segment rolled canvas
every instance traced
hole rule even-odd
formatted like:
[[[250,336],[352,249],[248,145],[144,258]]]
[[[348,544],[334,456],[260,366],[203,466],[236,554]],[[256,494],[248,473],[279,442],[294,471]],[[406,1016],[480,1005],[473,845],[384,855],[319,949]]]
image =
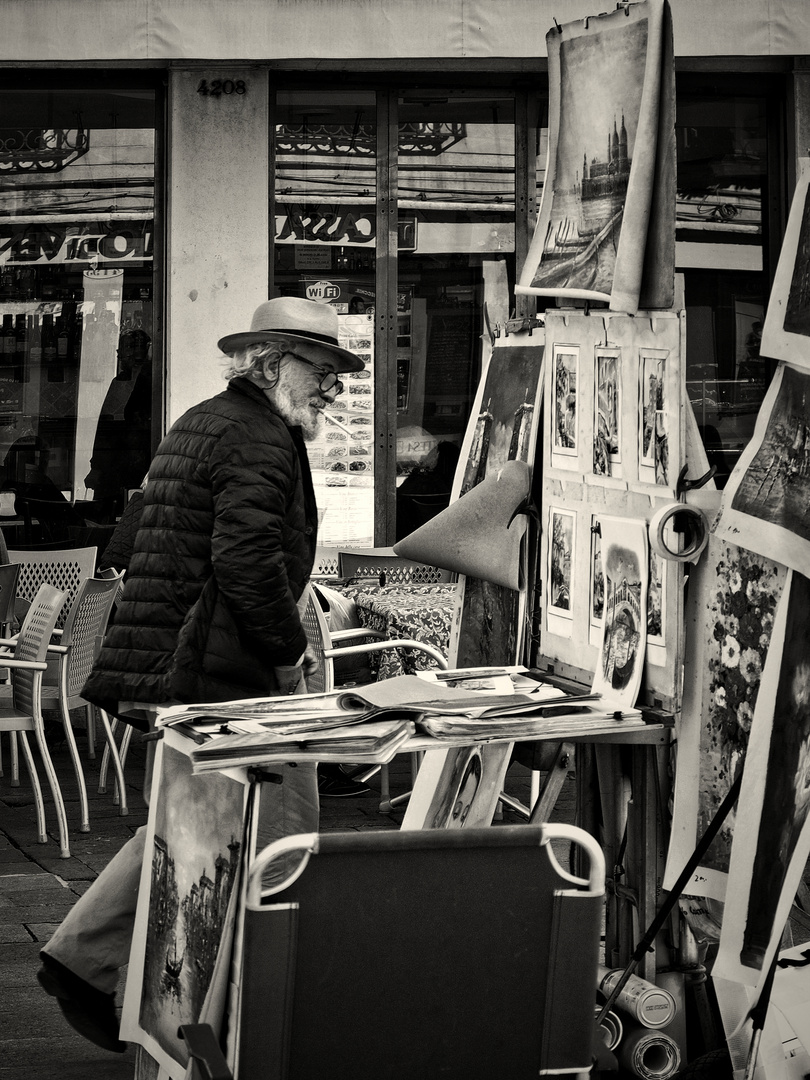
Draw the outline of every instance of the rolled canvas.
[[[526,532],[527,520],[525,514],[515,512],[527,505],[530,492],[530,468],[525,461],[510,460],[424,525],[395,544],[393,549],[397,555],[472,576],[516,590],[521,586],[522,542]]]

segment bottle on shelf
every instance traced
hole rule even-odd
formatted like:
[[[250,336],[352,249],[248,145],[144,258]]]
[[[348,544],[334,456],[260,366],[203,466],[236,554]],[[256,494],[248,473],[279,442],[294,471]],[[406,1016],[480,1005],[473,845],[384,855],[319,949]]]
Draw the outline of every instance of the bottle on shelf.
[[[33,312],[31,319],[31,326],[28,345],[27,356],[27,373],[34,372],[37,377],[42,364],[42,343],[40,321],[36,312]]]
[[[17,314],[16,320],[15,337],[16,341],[15,358],[15,379],[20,382],[24,381],[24,375],[26,366],[28,335],[28,326],[29,320],[27,314]]]
[[[8,313],[3,315],[2,336],[2,359],[0,359],[0,378],[4,381],[11,381],[14,377],[14,366],[16,355],[16,335],[13,314]]]

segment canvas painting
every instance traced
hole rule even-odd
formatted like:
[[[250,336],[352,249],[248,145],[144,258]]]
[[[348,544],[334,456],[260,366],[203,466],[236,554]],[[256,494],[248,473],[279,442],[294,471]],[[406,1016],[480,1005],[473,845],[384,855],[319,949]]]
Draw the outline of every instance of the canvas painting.
[[[596,349],[595,356],[594,427],[593,432],[594,455],[593,470],[596,475],[620,475],[621,453],[621,388],[620,369],[621,351],[617,349]]]
[[[803,170],[796,186],[773,286],[769,300],[758,354],[767,357],[788,361],[806,369],[810,369],[810,159],[803,158]]]
[[[810,567],[810,371],[782,362],[778,366],[759,413],[753,436],[733,471],[724,491],[720,515],[715,527],[717,535],[766,556],[778,552],[780,561],[800,572]]]
[[[545,183],[538,222],[517,292],[610,300],[612,310],[635,312],[638,306],[655,180],[665,189],[665,176],[674,173],[674,144],[671,131],[664,130],[659,144],[659,110],[669,113],[671,105],[671,80],[662,79],[662,67],[670,65],[668,8],[659,0],[648,0],[625,9],[556,27],[547,34],[550,91],[548,156]],[[660,255],[670,245],[659,246],[659,271],[669,260]],[[674,234],[674,188],[669,231]],[[661,229],[659,214],[653,213],[656,235]],[[658,306],[671,305],[671,290]],[[668,163],[663,170],[658,155]]]
[[[601,551],[601,527],[596,518],[592,518],[591,533],[591,559],[590,622],[592,627],[601,629],[604,616],[605,582]]]
[[[684,700],[679,738],[672,836],[663,887],[671,889],[680,871],[713,818],[745,762],[764,666],[767,660],[777,607],[784,588],[785,568],[768,559],[712,536],[702,558],[690,574],[685,639],[686,643]],[[736,816],[733,809],[686,890],[687,894],[724,900]]]
[[[754,715],[732,846],[727,895],[718,956],[713,969],[720,977],[754,985],[761,983],[780,940],[784,925],[810,852],[810,658],[807,647],[810,636],[810,581],[802,575],[789,571],[777,614]]]
[[[140,1043],[174,1080],[185,1076],[186,1046],[178,1036],[178,1025],[198,1022],[203,1011],[221,949],[230,948],[239,868],[241,863],[247,785],[226,772],[194,775],[180,738],[167,731],[158,748],[149,827],[136,922],[122,1022],[122,1038]]]
[[[648,552],[647,531],[645,523],[602,516],[600,523],[602,534],[602,561],[605,583],[603,634],[599,660],[593,682],[593,690],[617,707],[634,707],[640,686],[646,645],[648,574]]]
[[[402,829],[451,829],[485,827],[491,824],[511,758],[512,743],[494,743],[488,745],[472,746],[428,751],[424,756],[402,824]]]

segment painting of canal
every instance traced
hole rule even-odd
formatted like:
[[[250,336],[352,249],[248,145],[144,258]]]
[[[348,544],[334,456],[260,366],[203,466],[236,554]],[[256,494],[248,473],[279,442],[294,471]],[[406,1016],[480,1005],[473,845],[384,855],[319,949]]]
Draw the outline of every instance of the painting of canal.
[[[553,199],[545,226],[539,264],[531,284],[535,287],[582,289],[610,296],[632,163],[641,99],[647,47],[647,22],[639,22],[633,26],[563,40],[560,45],[560,116],[553,182]],[[636,76],[616,80],[616,71]]]
[[[186,1055],[177,1033],[180,1024],[197,1022],[210,984],[240,860],[245,786],[223,774],[193,776],[189,757],[175,749],[164,745],[152,851],[152,868],[139,1021],[141,1028],[151,1036],[171,1060],[183,1061]]]

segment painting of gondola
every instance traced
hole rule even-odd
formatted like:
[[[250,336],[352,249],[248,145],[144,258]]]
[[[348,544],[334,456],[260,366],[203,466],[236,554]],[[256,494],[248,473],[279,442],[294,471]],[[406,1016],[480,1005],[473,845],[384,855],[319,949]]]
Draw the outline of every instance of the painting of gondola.
[[[734,469],[724,490],[720,515],[715,528],[718,535],[767,557],[777,552],[780,562],[800,572],[805,572],[810,564],[810,371],[781,361],[768,389],[757,419],[753,436]]]
[[[659,117],[672,109],[671,79],[661,77],[671,64],[668,6],[660,0],[648,0],[617,12],[555,26],[547,35],[550,92],[548,157],[539,217],[517,292],[609,300],[612,309],[634,313],[638,309],[650,218],[663,222],[657,211],[651,215],[654,187],[672,189],[672,242],[658,248],[659,260],[644,267],[646,274],[674,275],[674,214],[674,140],[664,124],[659,137]],[[658,294],[659,306],[665,306],[672,291]]]
[[[194,776],[188,755],[169,741],[177,737],[169,733],[160,743],[153,792],[154,811],[150,818],[133,948],[122,1022],[122,1037],[141,1043],[174,1080],[184,1077],[186,1052],[177,1032],[181,1024],[198,1022],[208,1001],[220,949],[230,947],[236,884],[241,857],[246,785],[224,773]]]

